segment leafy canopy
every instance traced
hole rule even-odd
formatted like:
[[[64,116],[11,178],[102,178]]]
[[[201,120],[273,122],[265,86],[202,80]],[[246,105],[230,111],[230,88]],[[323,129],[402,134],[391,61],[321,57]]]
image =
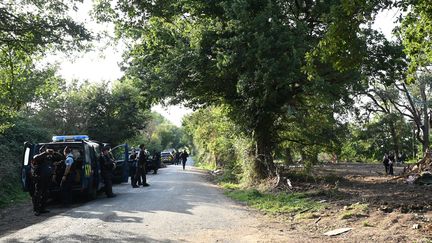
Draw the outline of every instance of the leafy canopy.
[[[82,24],[78,23],[68,16],[69,11],[76,8],[78,1],[56,0],[8,0],[0,2],[0,132],[12,124],[10,120],[25,105],[44,93],[50,93],[55,85],[53,80],[57,79],[53,67],[48,68],[36,63],[40,61],[47,51],[54,49],[64,51],[83,47],[86,41],[92,39],[91,35]]]

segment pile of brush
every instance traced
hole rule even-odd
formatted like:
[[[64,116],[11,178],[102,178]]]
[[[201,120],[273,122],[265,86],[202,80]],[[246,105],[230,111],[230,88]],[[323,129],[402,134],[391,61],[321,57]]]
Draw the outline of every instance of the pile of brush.
[[[410,184],[432,184],[432,152],[429,150],[427,150],[424,157],[415,164],[406,166],[403,171],[401,176],[397,177],[398,178],[406,178],[406,182]]]

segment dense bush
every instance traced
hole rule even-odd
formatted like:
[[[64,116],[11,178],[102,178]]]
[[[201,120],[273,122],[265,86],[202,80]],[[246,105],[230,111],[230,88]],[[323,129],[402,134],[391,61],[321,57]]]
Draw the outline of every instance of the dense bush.
[[[221,178],[225,181],[237,182],[242,181],[248,183],[253,180],[252,165],[251,161],[253,161],[252,148],[251,139],[242,133],[228,117],[224,107],[208,107],[210,108],[201,109],[185,118],[184,125],[185,132],[192,138],[193,148],[196,152],[196,162],[206,168],[212,169],[223,168],[224,174]]]
[[[25,141],[35,142],[50,141],[52,134],[49,130],[34,126],[31,120],[23,117],[19,117],[10,123],[16,124],[15,125],[6,130],[0,137],[0,186],[0,207],[9,204],[11,200],[15,200],[17,197],[20,198],[21,191],[20,172],[23,156],[23,145]]]

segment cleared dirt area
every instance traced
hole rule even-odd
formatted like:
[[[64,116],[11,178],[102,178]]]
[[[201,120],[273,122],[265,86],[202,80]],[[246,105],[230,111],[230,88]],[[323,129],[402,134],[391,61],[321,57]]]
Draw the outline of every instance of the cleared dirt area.
[[[290,229],[295,232],[303,232],[311,241],[360,242],[432,242],[432,185],[408,185],[404,179],[384,175],[384,166],[377,164],[328,164],[314,168],[315,179],[308,177],[294,176],[290,179],[293,187],[292,191],[302,192],[306,193],[316,200],[320,201],[325,205],[325,209],[315,212],[304,212],[300,215],[281,215],[280,217],[285,219]],[[352,228],[349,232],[333,237],[324,236],[323,232],[343,227]],[[400,174],[404,166],[396,166],[395,175]]]

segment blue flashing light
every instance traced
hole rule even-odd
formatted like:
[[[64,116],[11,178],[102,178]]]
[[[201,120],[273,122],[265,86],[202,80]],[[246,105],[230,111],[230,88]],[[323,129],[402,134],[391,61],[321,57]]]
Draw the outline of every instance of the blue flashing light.
[[[64,135],[60,136],[53,136],[52,139],[53,142],[61,142],[74,141],[78,141],[89,140],[89,136],[87,135]]]

